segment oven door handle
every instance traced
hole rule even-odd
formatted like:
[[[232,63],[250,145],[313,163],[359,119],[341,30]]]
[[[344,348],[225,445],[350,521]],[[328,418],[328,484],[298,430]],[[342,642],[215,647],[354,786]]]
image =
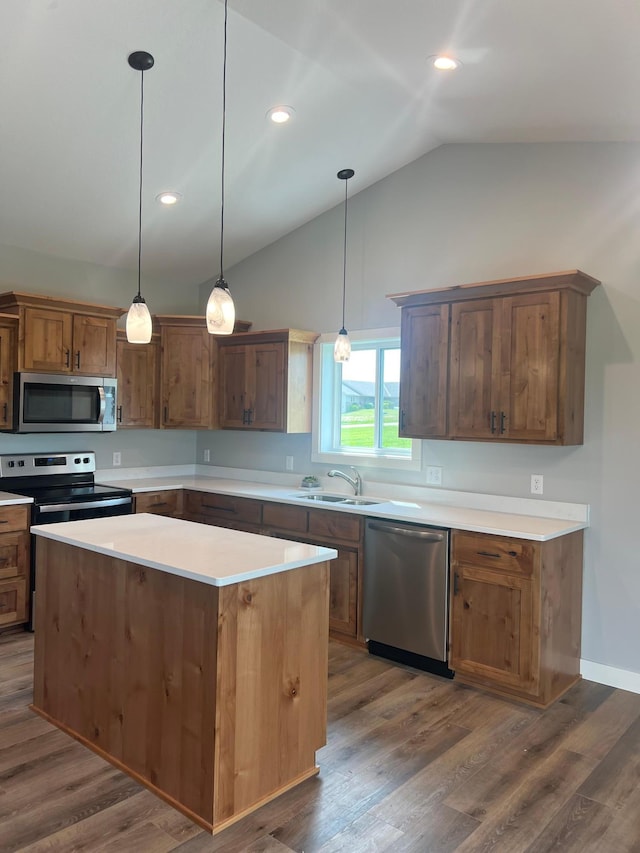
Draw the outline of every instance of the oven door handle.
[[[62,503],[50,505],[37,505],[37,512],[40,514],[53,513],[65,510],[78,510],[103,508],[126,505],[132,502],[130,496],[110,499],[81,502]]]
[[[103,423],[104,418],[106,410],[106,397],[104,388],[102,386],[98,386],[97,388],[99,399],[99,404],[98,423]]]

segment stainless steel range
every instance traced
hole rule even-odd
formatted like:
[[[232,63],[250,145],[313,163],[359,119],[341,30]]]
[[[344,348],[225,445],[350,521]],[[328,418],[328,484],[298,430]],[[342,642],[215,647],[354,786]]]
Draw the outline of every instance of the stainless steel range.
[[[42,524],[128,514],[132,512],[132,492],[128,489],[95,483],[95,453],[90,451],[81,452],[0,455],[0,490],[33,498],[31,524]],[[31,602],[28,628],[32,631],[35,594],[35,557],[36,537],[31,538]]]

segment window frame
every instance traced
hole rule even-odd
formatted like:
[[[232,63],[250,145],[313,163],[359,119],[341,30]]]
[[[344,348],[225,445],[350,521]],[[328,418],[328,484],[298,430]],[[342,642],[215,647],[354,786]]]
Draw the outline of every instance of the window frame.
[[[412,438],[409,453],[404,455],[370,451],[342,451],[330,446],[331,442],[325,438],[328,430],[333,435],[340,433],[341,413],[341,386],[335,379],[333,356],[333,345],[335,341],[335,333],[324,333],[319,336],[315,344],[313,365],[314,381],[311,460],[318,463],[350,465],[411,471],[421,470],[421,453],[422,441]],[[371,330],[360,330],[348,333],[353,344],[382,348],[400,346],[400,328],[386,328]],[[378,406],[382,383],[380,373],[380,353],[378,353],[376,367],[376,402]],[[330,414],[323,415],[322,401],[328,396],[331,402]],[[381,415],[378,425],[378,431],[383,429]]]

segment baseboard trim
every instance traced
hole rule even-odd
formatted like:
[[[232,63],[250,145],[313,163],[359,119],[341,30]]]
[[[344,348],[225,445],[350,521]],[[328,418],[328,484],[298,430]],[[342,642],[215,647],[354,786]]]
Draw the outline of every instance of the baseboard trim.
[[[580,670],[583,678],[588,680],[640,694],[640,673],[626,670],[601,664],[591,661],[582,659],[580,663]]]

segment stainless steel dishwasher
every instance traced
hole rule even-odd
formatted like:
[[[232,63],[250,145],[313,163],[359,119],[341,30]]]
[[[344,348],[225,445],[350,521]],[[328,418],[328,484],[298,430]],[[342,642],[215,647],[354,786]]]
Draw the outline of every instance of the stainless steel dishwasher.
[[[449,530],[401,522],[367,518],[365,529],[363,623],[370,653],[401,662],[448,677],[454,677],[447,665],[449,546]]]

